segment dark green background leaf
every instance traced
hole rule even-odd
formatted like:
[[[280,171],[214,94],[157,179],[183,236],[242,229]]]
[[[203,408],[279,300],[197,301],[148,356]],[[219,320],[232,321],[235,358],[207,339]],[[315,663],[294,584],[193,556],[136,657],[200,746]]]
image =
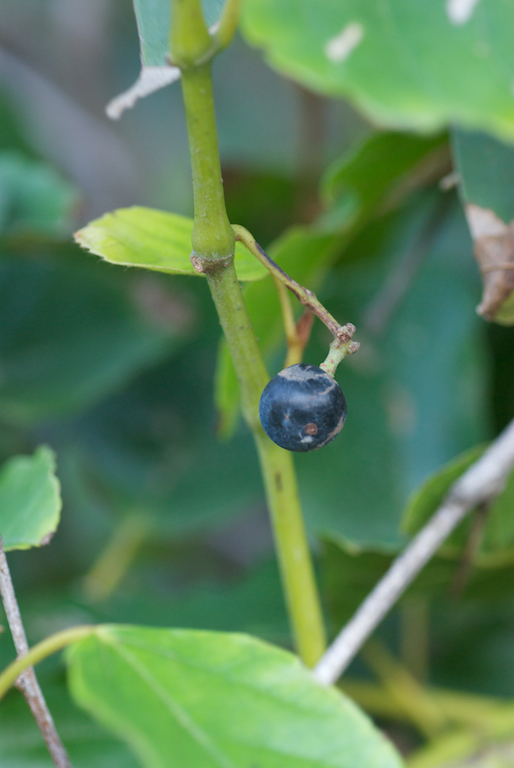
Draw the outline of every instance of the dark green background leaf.
[[[71,184],[67,182],[50,166],[42,162],[27,158],[19,152],[3,151],[0,155],[0,232],[2,236],[15,237],[31,235],[58,236],[68,235],[71,229],[71,218],[73,209],[78,202],[78,194]]]
[[[0,338],[0,353],[2,357],[2,378],[0,382],[0,410],[5,421],[19,424],[34,423],[58,414],[68,413],[93,403],[115,389],[136,371],[165,355],[184,333],[184,323],[173,323],[159,312],[160,306],[174,301],[165,288],[136,279],[132,284],[126,282],[123,275],[115,275],[80,257],[78,251],[69,249],[59,258],[43,252],[29,256],[5,256],[0,262],[0,322],[4,330]]]

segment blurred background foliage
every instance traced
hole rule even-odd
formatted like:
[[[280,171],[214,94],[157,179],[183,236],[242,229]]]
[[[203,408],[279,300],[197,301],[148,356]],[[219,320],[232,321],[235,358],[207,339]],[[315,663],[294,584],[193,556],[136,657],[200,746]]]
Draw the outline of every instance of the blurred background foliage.
[[[31,643],[74,622],[110,621],[244,631],[287,646],[289,635],[253,444],[237,413],[237,390],[229,362],[219,348],[220,330],[204,281],[114,268],[73,246],[71,232],[108,210],[136,203],[192,215],[188,148],[178,85],[142,101],[117,124],[107,122],[104,104],[134,80],[139,69],[137,33],[130,0],[0,0],[0,460],[32,451],[43,442],[56,451],[64,502],[62,522],[49,548],[10,554],[10,564]],[[349,403],[349,416],[343,434],[320,453],[297,456],[300,484],[332,633],[348,618],[407,538],[400,524],[409,496],[447,461],[495,436],[514,414],[514,328],[488,325],[474,313],[481,289],[469,232],[455,190],[439,183],[452,171],[447,136],[378,132],[344,101],[319,96],[274,73],[239,36],[214,65],[219,135],[229,218],[249,229],[291,275],[315,289],[334,316],[357,325],[361,351],[342,365],[338,377]],[[459,581],[468,534],[464,531],[426,570],[378,634],[411,673],[433,684],[487,696],[514,696],[514,561],[511,488],[471,576]],[[41,680],[59,728],[77,766],[133,766],[134,759],[68,703],[57,658],[42,664]],[[12,692],[0,711],[0,763],[8,768],[50,765],[19,694]],[[285,351],[274,284],[268,279],[245,287],[249,309],[272,375],[280,369]],[[406,750],[419,743],[419,729],[375,702],[369,706]],[[319,365],[329,342],[326,330],[316,323],[304,359]],[[383,666],[356,661],[351,676],[388,678]],[[2,667],[14,654],[7,632],[0,637]],[[434,508],[448,482],[438,477],[433,507],[416,511],[420,520]]]

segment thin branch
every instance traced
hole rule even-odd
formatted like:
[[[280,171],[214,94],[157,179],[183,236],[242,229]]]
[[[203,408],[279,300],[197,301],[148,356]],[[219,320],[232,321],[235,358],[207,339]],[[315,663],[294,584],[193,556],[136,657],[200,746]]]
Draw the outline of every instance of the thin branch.
[[[240,241],[269,271],[274,278],[286,286],[297,298],[302,304],[321,320],[332,334],[336,340],[343,344],[349,343],[356,328],[351,324],[343,326],[330,314],[317,298],[314,292],[304,287],[282,270],[256,241],[249,231],[238,225],[232,225],[236,241]],[[351,352],[358,350],[357,343],[353,341],[354,347]]]
[[[472,508],[489,502],[501,492],[514,465],[514,422],[513,420],[481,457],[455,483],[444,501],[430,520],[395,561],[332,644],[313,671],[316,678],[324,684],[333,684],[348,666],[365,641],[458,524]]]
[[[32,667],[24,671],[17,680],[16,685],[24,696],[32,712],[47,746],[56,768],[71,768],[71,764],[66,751],[58,735],[52,718]],[[1,537],[0,538],[0,592],[18,657],[26,656],[29,649],[6,558]]]

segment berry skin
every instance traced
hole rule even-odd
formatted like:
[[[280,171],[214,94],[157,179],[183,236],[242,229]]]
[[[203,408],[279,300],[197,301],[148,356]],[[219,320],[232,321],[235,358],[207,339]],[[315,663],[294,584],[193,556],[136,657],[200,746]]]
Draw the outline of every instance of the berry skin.
[[[260,399],[259,412],[261,423],[268,436],[277,444],[288,451],[305,452],[321,448],[333,439],[343,427],[347,412],[347,404],[339,384],[319,367],[301,363],[282,370],[267,384]]]

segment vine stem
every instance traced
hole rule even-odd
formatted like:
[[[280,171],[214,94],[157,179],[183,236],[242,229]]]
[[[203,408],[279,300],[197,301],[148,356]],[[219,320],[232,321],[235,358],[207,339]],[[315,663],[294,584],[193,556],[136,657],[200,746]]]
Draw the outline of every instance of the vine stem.
[[[15,682],[28,704],[46,743],[51,756],[57,768],[71,768],[71,763],[58,734],[51,715],[31,664],[26,661],[29,653],[28,644],[5,553],[0,535],[0,592],[18,658],[8,669],[14,668],[17,672],[11,680],[7,674],[7,689]],[[0,699],[2,695],[2,679],[6,676],[7,670],[0,677]]]
[[[258,414],[260,396],[269,379],[250,321],[234,267],[235,234],[227,218],[221,175],[210,68],[210,64],[202,61],[201,51],[206,48],[204,23],[199,0],[172,0],[171,58],[182,69],[181,79],[190,149],[195,213],[192,238],[193,251],[191,260],[195,269],[205,274],[234,365],[240,387],[242,411],[256,442],[272,523],[286,601],[296,647],[305,664],[311,668],[318,661],[326,646],[321,608],[299,500],[295,473],[291,455],[274,444],[263,431]]]
[[[69,628],[50,636],[34,646],[24,654],[11,663],[0,675],[0,700],[20,676],[25,676],[33,666],[54,653],[75,642],[91,635],[97,631],[97,627],[85,625]],[[56,761],[53,753],[52,755],[57,766],[71,766],[68,757],[66,763]]]
[[[514,421],[512,421],[481,457],[455,483],[440,507],[403,552],[394,562],[332,644],[314,669],[314,676],[324,684],[333,684],[345,670],[371,633],[454,529],[471,509],[489,502],[501,492],[514,465]]]

